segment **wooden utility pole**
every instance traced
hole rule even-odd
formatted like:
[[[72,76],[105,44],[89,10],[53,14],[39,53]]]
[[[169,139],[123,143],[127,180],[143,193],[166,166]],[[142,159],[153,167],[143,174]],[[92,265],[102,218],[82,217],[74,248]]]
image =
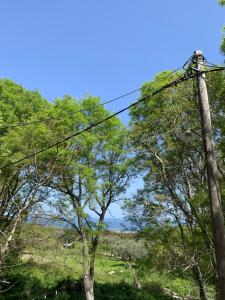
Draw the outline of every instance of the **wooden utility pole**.
[[[196,70],[199,74],[197,78],[198,93],[201,122],[204,144],[206,164],[207,169],[208,185],[209,192],[211,203],[211,213],[213,229],[215,252],[217,264],[217,300],[225,300],[225,240],[224,219],[222,207],[219,183],[218,176],[217,164],[214,149],[212,137],[212,129],[210,111],[205,75],[203,71],[204,65],[204,59],[202,51],[198,50],[194,52],[193,60],[194,60],[196,66]]]

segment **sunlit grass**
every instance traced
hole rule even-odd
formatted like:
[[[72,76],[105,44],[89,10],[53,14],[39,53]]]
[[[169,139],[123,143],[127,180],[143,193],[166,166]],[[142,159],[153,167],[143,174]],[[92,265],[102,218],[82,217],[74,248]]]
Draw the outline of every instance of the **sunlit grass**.
[[[17,286],[16,295],[25,299],[31,299],[31,295],[37,293],[42,294],[46,292],[51,292],[69,282],[74,282],[74,289],[62,291],[61,296],[57,298],[53,297],[47,299],[70,299],[70,293],[75,294],[78,300],[82,299],[83,291],[79,288],[82,277],[82,245],[80,241],[76,241],[73,248],[67,248],[63,246],[64,242],[60,237],[63,233],[62,229],[33,227],[29,226],[28,230],[25,234],[27,238],[31,234],[42,242],[32,244],[24,249],[24,252],[21,257],[21,265],[8,271],[11,278],[18,278],[22,280],[21,287]],[[191,280],[187,278],[181,278],[168,273],[146,268],[144,272],[139,272],[135,263],[130,271],[127,262],[115,257],[111,257],[107,250],[100,248],[96,256],[95,269],[95,286],[96,300],[106,299],[123,300],[121,299],[132,300],[140,300],[144,299],[149,300],[168,300],[171,298],[165,295],[164,290],[166,288],[173,291],[182,297],[187,295],[198,296],[198,290],[195,283]],[[133,287],[134,275],[135,271],[142,285],[142,290],[135,290]],[[212,299],[213,290],[209,290],[211,295],[208,299]],[[14,298],[9,296],[7,299],[15,299]]]

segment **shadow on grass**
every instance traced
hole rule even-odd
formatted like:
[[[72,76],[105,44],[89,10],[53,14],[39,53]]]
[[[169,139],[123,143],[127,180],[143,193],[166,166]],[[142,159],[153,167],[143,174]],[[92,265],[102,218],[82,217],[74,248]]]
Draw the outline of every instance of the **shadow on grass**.
[[[11,289],[4,293],[0,294],[0,300],[4,300],[21,299],[25,300],[30,299],[43,299],[46,294],[46,299],[57,300],[84,300],[83,287],[82,283],[82,279],[78,280],[77,282],[73,282],[70,278],[62,280],[53,287],[48,289],[44,289],[40,282],[36,279],[29,278],[20,275],[20,278],[8,278],[10,282],[15,284]],[[118,283],[96,283],[94,288],[95,292],[95,300],[164,300],[171,300],[171,298],[165,295],[162,289],[159,285],[155,284],[149,285],[144,287],[140,290],[136,290],[131,286],[124,282]]]
[[[124,267],[129,264],[125,262],[119,262],[116,264],[112,264],[111,267]]]
[[[155,284],[152,284],[144,287],[140,290],[135,289],[131,286],[124,282],[119,282],[121,283],[116,283],[110,284],[112,283],[97,284],[96,282],[95,289],[95,299],[98,300],[153,300],[170,300],[173,299],[169,297],[164,294],[162,289],[159,285]]]

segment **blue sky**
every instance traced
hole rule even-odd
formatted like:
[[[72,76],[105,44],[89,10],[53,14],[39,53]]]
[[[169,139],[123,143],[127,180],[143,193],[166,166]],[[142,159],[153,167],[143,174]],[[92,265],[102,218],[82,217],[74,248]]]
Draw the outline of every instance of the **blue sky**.
[[[1,39],[0,56],[0,77],[7,77],[21,84],[26,88],[38,91],[49,100],[69,94],[79,98],[88,94],[99,96],[104,101],[137,88],[144,82],[153,78],[155,74],[163,70],[174,69],[181,66],[195,49],[202,49],[209,61],[221,63],[223,59],[219,51],[219,46],[222,36],[221,29],[225,22],[225,9],[218,6],[216,0],[99,0],[19,0],[1,1],[0,10],[0,35]],[[135,100],[135,95],[106,106],[111,110],[115,111]],[[121,116],[123,121],[127,122],[129,116],[125,114]],[[120,214],[119,210],[115,209],[116,213]]]

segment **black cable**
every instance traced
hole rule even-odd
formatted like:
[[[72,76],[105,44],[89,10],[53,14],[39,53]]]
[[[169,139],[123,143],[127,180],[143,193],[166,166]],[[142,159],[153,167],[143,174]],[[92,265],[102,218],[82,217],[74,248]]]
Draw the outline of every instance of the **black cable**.
[[[79,131],[55,143],[51,145],[24,157],[16,161],[0,167],[0,170],[4,169],[28,159],[48,150],[62,143],[87,131],[88,131],[97,126],[114,117],[144,101],[151,98],[157,94],[161,92],[170,87],[175,86],[181,82],[182,82],[189,79],[190,78],[185,75],[185,74],[180,76],[176,79],[160,88],[154,92],[150,95],[146,96],[143,98],[137,101],[126,107],[111,115],[106,118],[88,126],[82,130]]]
[[[215,64],[211,62],[210,62],[206,59],[205,58],[206,66],[211,67],[224,67],[221,65]]]
[[[18,127],[27,126],[34,124],[42,123],[51,121],[52,120],[61,120],[68,116],[73,115],[87,111],[87,109],[82,109],[80,110],[74,111],[70,113],[63,115],[59,117],[52,117],[44,119],[41,119],[33,121],[28,122],[20,123],[13,124],[1,127],[0,126],[0,130],[5,130],[10,128],[14,128]],[[88,109],[94,109],[98,107],[103,106],[109,103],[116,101],[132,94],[136,92],[141,90],[141,88],[139,88],[132,91],[117,97],[99,104],[89,107]],[[169,74],[168,74],[165,76],[160,78],[160,80],[165,79],[178,71],[182,69],[182,67],[176,69]],[[151,83],[154,84],[158,82],[156,82]]]
[[[186,73],[180,76],[176,79],[169,83],[165,85],[151,94],[135,102],[130,105],[111,115],[106,118],[95,123],[90,125],[84,129],[69,136],[51,145],[31,154],[26,156],[21,159],[1,167],[0,166],[0,170],[4,169],[28,159],[35,156],[36,155],[48,150],[64,142],[85,132],[90,130],[95,127],[116,116],[125,111],[137,105],[146,100],[150,99],[157,94],[161,92],[170,87],[175,86],[184,81],[186,81],[192,78],[198,77],[200,75],[207,72],[207,73],[216,71],[220,71],[225,70],[225,68],[216,68],[218,69],[214,69],[205,71],[200,71],[195,74],[186,74]]]
[[[68,116],[73,115],[78,113],[87,111],[87,108],[85,109],[77,110],[67,114],[63,115],[59,117],[52,117],[44,119],[41,119],[33,121],[28,122],[20,123],[9,125],[2,127],[0,127],[0,130],[4,130],[6,129],[19,127],[26,126],[34,124],[47,122],[53,120],[59,120],[63,119]],[[137,89],[132,91],[115,98],[112,99],[96,105],[92,106],[89,108],[88,109],[93,109],[118,100],[123,98],[136,92],[140,90],[140,88]]]
[[[209,70],[205,70],[204,72],[201,73],[207,73],[219,71],[224,71],[225,69],[225,67],[220,67],[218,68],[213,69]]]
[[[186,66],[189,65],[189,64],[193,57],[193,55],[191,56],[190,57],[184,64],[182,68],[184,68],[182,69],[186,71],[187,70]]]

